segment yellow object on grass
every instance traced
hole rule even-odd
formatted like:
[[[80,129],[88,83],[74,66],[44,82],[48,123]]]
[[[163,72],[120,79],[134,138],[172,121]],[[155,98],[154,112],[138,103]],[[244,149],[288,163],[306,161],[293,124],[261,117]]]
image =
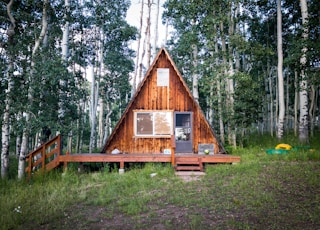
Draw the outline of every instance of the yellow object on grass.
[[[283,144],[279,144],[274,148],[277,149],[291,150],[292,146],[288,144],[285,144],[281,143]]]

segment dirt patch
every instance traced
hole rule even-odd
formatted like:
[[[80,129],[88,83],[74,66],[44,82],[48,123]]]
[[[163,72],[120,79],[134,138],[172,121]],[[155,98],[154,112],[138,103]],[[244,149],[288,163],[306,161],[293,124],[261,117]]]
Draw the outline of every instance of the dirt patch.
[[[201,180],[201,179],[205,174],[206,176],[205,172],[191,171],[179,171],[175,172],[175,175],[179,176],[183,181],[187,182]]]

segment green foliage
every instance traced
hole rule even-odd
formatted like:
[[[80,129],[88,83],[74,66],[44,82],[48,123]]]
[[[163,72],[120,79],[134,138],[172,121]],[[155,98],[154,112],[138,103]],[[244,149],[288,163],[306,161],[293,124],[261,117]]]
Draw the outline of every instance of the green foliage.
[[[237,103],[235,103],[235,113],[234,120],[240,127],[245,128],[249,126],[254,122],[255,123],[262,119],[262,114],[260,114],[256,111],[261,111],[262,104],[263,98],[261,94],[262,89],[261,84],[258,80],[254,79],[250,75],[242,73],[236,73],[234,78],[237,83],[235,89],[235,93],[234,98]]]
[[[237,128],[240,133],[245,132],[252,125],[261,120],[267,126],[265,121],[270,118],[270,101],[276,101],[276,83],[277,51],[276,5],[275,1],[260,1],[256,2],[248,1],[237,2],[227,1],[214,2],[204,0],[202,1],[165,1],[164,8],[163,21],[167,20],[175,29],[168,44],[172,57],[189,84],[192,73],[198,73],[200,77],[199,82],[199,91],[200,95],[199,102],[204,111],[214,108],[215,119],[222,119],[225,126],[230,125]],[[303,25],[301,25],[301,11],[299,1],[282,1],[283,6],[282,15],[284,66],[285,79],[288,85],[288,108],[290,116],[294,113],[294,92],[298,87],[294,86],[294,73],[301,70],[300,60],[302,47],[308,47],[307,57],[308,63],[305,67],[309,82],[317,89],[320,85],[316,77],[319,71],[319,38],[319,20],[318,1],[308,1],[309,21],[308,25],[309,36],[307,40],[302,38]],[[223,83],[231,76],[225,73],[231,69],[223,64],[225,60],[231,61],[236,74],[232,77],[234,83],[235,91],[234,98],[235,116],[232,116],[229,106],[223,106],[220,118],[217,109],[218,98],[216,84],[216,80],[221,82],[221,97],[222,105],[226,105],[228,97],[227,85]],[[199,64],[197,69],[193,69],[192,44],[197,45],[199,51],[197,59]],[[222,52],[222,37],[226,43],[226,52]],[[236,9],[241,3],[241,13],[237,14]],[[271,89],[268,82],[271,78]],[[315,117],[319,112],[316,108]],[[276,111],[275,105],[273,105],[273,111]],[[230,31],[235,31],[230,36]],[[272,89],[273,95],[270,99]]]

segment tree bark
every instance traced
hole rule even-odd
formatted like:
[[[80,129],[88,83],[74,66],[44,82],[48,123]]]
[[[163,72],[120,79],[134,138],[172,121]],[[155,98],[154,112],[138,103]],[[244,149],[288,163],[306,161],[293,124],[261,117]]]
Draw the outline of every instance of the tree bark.
[[[22,179],[24,177],[25,165],[25,157],[28,151],[28,146],[29,134],[30,130],[29,129],[30,113],[31,103],[27,109],[27,111],[25,111],[25,115],[26,127],[24,127],[22,138],[21,150],[19,158],[18,169],[18,179]],[[42,21],[41,25],[42,27],[40,33],[38,37],[35,41],[34,47],[33,47],[31,60],[30,77],[30,85],[32,86],[34,72],[35,62],[34,57],[36,53],[39,50],[40,44],[43,40],[47,31],[48,22],[47,19],[47,8],[49,3],[48,0],[43,1]],[[33,100],[33,93],[31,87],[29,87],[28,94],[28,100],[32,102]]]
[[[278,81],[278,85],[279,105],[279,112],[277,126],[277,137],[278,139],[282,139],[283,135],[284,127],[285,105],[284,94],[284,90],[283,69],[283,60],[282,39],[282,19],[281,4],[281,0],[277,0],[277,44],[278,64],[277,69]]]
[[[217,89],[218,107],[219,125],[220,139],[223,145],[225,142],[224,123],[223,120],[222,113],[223,115],[222,106],[222,100],[221,89],[221,85],[220,74],[218,74],[216,81],[215,81]],[[216,35],[215,38],[214,52],[216,55],[215,62],[216,66],[219,66],[219,59],[218,55],[219,51],[218,36],[219,35]],[[214,30],[216,34],[217,34],[217,25],[215,23],[214,25]]]
[[[270,127],[270,133],[271,137],[273,137],[274,131],[274,113],[273,106],[274,102],[273,95],[273,83],[272,85],[273,77],[272,70],[270,70],[270,62],[268,59],[267,66],[267,72],[268,80],[270,95]]]
[[[155,38],[154,36],[153,52],[153,58],[155,58],[156,54],[157,43],[158,39],[158,30],[159,18],[160,4],[160,0],[157,0],[156,7],[156,14],[155,23],[154,34]]]
[[[192,93],[194,98],[198,103],[199,98],[198,85],[198,76],[197,72],[198,64],[198,49],[197,45],[193,44],[192,47],[193,64],[192,85]]]
[[[104,101],[100,96],[99,101],[99,114],[98,118],[99,116],[98,123],[98,147],[101,147],[103,144],[104,127],[104,109],[105,105]]]
[[[307,92],[308,86],[307,77],[305,72],[305,68],[307,63],[307,48],[306,46],[301,49],[302,54],[300,60],[301,69],[300,76],[300,90],[299,94],[300,104],[299,112],[300,110],[299,123],[299,141],[302,143],[307,143],[309,142],[308,117],[308,90]],[[300,0],[300,3],[302,19],[303,32],[302,36],[303,40],[307,40],[308,38],[308,28],[307,24],[308,20],[308,14],[307,1],[305,0]]]
[[[69,28],[69,21],[68,21],[70,6],[69,0],[65,0],[64,7],[64,13],[65,11],[63,18],[64,22],[65,22],[62,28],[62,32],[63,32],[62,36],[61,47],[62,51],[61,56],[62,54],[62,60],[66,66],[67,67],[68,52],[68,48]],[[64,94],[63,90],[60,90],[59,94],[58,111],[58,117],[59,119],[63,119],[65,115],[65,110],[63,107],[63,94]],[[64,80],[59,80],[59,82],[60,88],[61,88],[65,87],[66,83],[66,81]]]
[[[310,101],[309,111],[310,125],[310,133],[311,137],[313,136],[314,126],[314,118],[315,104],[315,100],[316,94],[314,85],[310,85],[310,95],[309,93]]]
[[[295,87],[294,104],[294,135],[297,136],[298,130],[297,131],[298,125],[298,114],[299,100],[299,96],[298,83],[299,85],[298,78],[298,73],[295,69],[294,89]]]
[[[134,95],[136,90],[137,84],[138,73],[140,60],[140,50],[142,34],[143,23],[144,7],[144,0],[141,0],[140,20],[139,33],[137,44],[137,52],[136,57],[135,70],[133,78],[132,89],[131,98]]]
[[[228,122],[228,131],[229,129],[228,136],[228,140],[231,145],[236,148],[237,147],[236,138],[236,127],[234,121],[233,123],[234,117],[234,82],[233,77],[234,79],[235,72],[233,64],[234,54],[234,48],[230,43],[228,46],[228,54],[229,58],[228,63],[229,67],[228,71],[227,88],[227,97],[228,101],[227,103],[229,108],[230,118]],[[234,27],[235,27],[233,11],[233,3],[230,4],[229,21],[229,38],[230,38],[235,35],[234,34]]]
[[[11,92],[13,87],[12,76],[12,71],[13,65],[11,59],[10,62],[8,66],[7,79],[8,77],[8,86],[6,92],[6,98],[4,102],[5,103],[5,107],[3,115],[2,124],[2,131],[1,142],[2,146],[1,153],[1,177],[2,179],[6,179],[8,175],[9,163],[9,152],[10,132],[10,118],[9,120],[10,115],[10,111],[11,107],[10,108],[11,102]]]
[[[96,75],[92,67],[92,73],[91,92],[91,96],[90,115],[90,128],[91,126],[90,136],[89,153],[92,153],[92,151],[95,146],[96,130],[96,114],[97,108],[98,102],[97,104],[99,89],[99,80],[96,80],[95,74]]]
[[[9,152],[10,130],[10,113],[12,100],[11,95],[13,88],[13,62],[14,58],[12,53],[8,53],[8,61],[7,78],[6,76],[8,82],[7,87],[5,94],[4,108],[2,121],[1,144],[2,147],[1,152],[1,178],[5,180],[8,176],[9,162]],[[6,7],[7,7],[7,14],[10,20],[10,24],[7,30],[8,40],[8,46],[12,45],[13,38],[15,34],[15,30],[16,24],[11,11],[11,8],[14,2],[13,0],[10,0]]]
[[[148,0],[148,9],[147,26],[146,36],[147,42],[147,64],[146,68],[148,69],[151,63],[151,14],[152,4],[151,0]]]
[[[106,143],[106,141],[110,133],[111,126],[110,117],[112,113],[112,110],[108,99],[108,95],[107,96],[106,110],[108,112],[106,113],[104,121],[105,122],[104,124],[104,128],[103,143]]]

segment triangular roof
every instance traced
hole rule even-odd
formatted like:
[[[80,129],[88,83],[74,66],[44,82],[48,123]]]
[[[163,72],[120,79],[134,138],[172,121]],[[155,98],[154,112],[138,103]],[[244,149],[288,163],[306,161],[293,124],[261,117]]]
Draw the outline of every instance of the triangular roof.
[[[160,56],[164,53],[167,59],[170,63],[175,71],[187,94],[192,100],[197,109],[203,117],[206,122],[205,122],[208,127],[212,132],[213,135],[216,139],[218,143],[219,147],[222,151],[219,152],[224,153],[226,153],[222,145],[216,135],[211,126],[206,119],[202,110],[200,106],[196,100],[194,98],[190,90],[179,71],[168,52],[165,48],[161,48],[158,53],[153,62],[150,66],[143,79],[138,86],[136,91],[134,95],[128,105],[126,109],[123,113],[121,117],[108,139],[102,151],[103,152],[104,152],[118,130],[120,126],[130,110],[134,102],[137,98],[144,85],[150,74],[152,71],[156,66],[155,66]]]

